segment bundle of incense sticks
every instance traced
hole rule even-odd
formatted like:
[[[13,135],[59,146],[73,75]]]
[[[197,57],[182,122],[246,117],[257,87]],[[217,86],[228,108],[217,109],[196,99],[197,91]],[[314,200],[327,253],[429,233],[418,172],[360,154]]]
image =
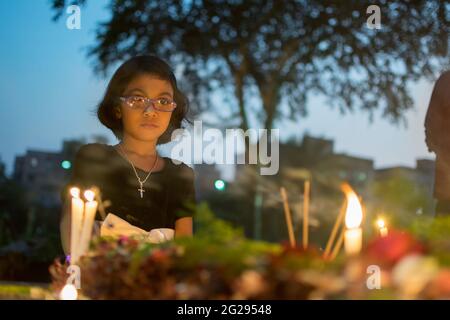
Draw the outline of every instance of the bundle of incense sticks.
[[[309,231],[309,211],[310,189],[310,181],[306,180],[304,183],[303,206],[303,230],[302,245],[304,250],[308,249]],[[280,191],[281,197],[283,202],[283,206],[285,215],[285,219],[287,226],[290,243],[291,247],[296,247],[296,240],[293,229],[294,230],[291,217],[291,213],[288,201],[288,197],[285,188],[281,186]]]

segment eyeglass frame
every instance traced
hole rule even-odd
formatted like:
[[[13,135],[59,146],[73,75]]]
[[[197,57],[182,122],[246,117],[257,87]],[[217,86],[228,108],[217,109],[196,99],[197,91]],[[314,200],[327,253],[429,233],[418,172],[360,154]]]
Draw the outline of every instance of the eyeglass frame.
[[[173,109],[169,111],[170,110],[161,110],[156,108],[154,102],[164,98],[162,98],[150,99],[150,98],[139,96],[120,96],[119,99],[122,102],[127,104],[129,108],[136,110],[138,110],[141,108],[134,108],[129,105],[128,99],[130,98],[134,98],[136,97],[144,99],[146,106],[143,110],[145,111],[151,106],[153,110],[163,112],[172,112],[176,109],[177,105],[175,101],[170,99],[167,99],[171,101],[171,105],[173,106]]]

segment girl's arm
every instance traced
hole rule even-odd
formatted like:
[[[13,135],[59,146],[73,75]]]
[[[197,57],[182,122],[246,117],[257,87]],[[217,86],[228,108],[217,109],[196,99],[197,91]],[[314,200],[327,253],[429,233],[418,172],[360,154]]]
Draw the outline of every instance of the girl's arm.
[[[180,218],[175,221],[175,237],[188,236],[192,236],[193,234],[193,221],[192,217],[182,217],[184,218]]]

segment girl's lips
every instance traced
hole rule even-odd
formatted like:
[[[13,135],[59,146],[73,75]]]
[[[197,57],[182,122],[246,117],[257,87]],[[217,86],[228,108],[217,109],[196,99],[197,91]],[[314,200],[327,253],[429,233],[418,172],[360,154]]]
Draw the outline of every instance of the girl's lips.
[[[151,123],[143,123],[142,122],[141,127],[152,128],[157,128],[158,126],[158,125]]]

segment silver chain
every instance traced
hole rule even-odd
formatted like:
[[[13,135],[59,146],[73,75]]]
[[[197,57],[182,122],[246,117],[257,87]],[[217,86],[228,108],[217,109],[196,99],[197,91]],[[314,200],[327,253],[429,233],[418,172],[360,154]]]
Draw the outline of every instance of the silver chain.
[[[137,190],[140,191],[141,198],[143,198],[143,192],[145,191],[143,188],[143,186],[151,174],[153,170],[156,166],[158,161],[158,157],[156,154],[156,158],[154,163],[150,171],[144,180],[142,181],[139,176],[132,162],[131,162],[122,148],[120,144],[118,144],[118,146],[126,159],[131,165],[136,176],[140,185],[140,189]]]

